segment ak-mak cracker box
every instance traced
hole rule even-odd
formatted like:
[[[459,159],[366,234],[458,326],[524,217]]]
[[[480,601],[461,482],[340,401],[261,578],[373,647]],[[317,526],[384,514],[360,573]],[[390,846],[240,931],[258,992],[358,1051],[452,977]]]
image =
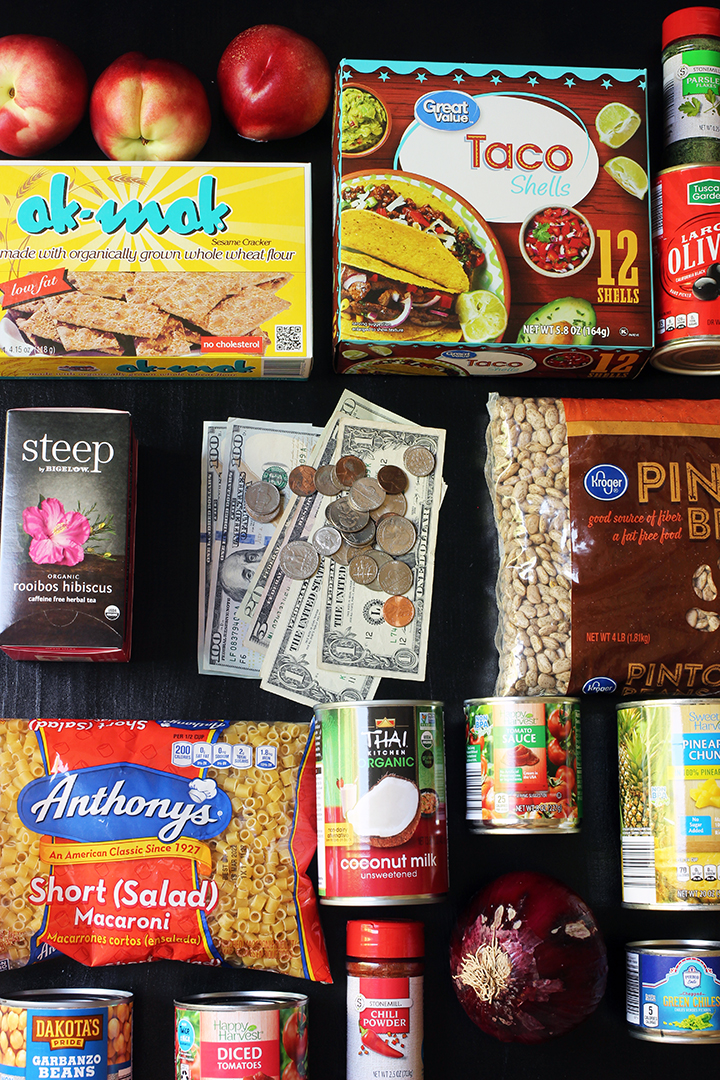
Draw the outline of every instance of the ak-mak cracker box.
[[[195,378],[308,377],[312,362],[310,214],[310,165],[302,164],[59,163],[7,162],[0,164],[0,195],[5,206],[0,241],[0,376],[61,377],[75,376]]]
[[[519,375],[629,378],[639,373],[653,349],[653,326],[645,71],[344,59],[337,70],[334,127],[334,337],[336,370],[344,374]]]

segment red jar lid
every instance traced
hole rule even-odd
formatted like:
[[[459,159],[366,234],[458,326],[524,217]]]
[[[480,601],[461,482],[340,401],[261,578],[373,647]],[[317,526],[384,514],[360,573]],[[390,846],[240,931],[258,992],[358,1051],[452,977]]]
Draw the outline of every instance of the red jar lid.
[[[690,7],[674,12],[665,18],[662,25],[662,49],[673,41],[690,36],[697,35],[720,37],[720,9],[713,7]]]
[[[424,956],[424,925],[420,922],[404,920],[391,920],[379,922],[364,920],[352,920],[347,922],[347,954],[352,957],[372,959],[416,958]]]

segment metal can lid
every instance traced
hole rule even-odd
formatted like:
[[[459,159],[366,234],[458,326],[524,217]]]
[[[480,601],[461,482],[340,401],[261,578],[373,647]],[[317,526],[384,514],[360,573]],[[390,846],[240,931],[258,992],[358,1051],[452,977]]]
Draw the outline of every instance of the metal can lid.
[[[174,1000],[174,1008],[202,1010],[261,1010],[271,1008],[306,1008],[309,1000],[306,995],[289,992],[275,991],[266,992],[242,991],[234,992],[222,991],[191,996],[183,1000]]]
[[[720,941],[693,939],[684,939],[666,940],[656,939],[630,942],[626,946],[626,950],[655,954],[665,954],[681,956],[688,953],[701,954],[709,953],[714,954],[720,953]]]
[[[664,19],[662,26],[662,49],[675,40],[694,35],[703,35],[720,37],[720,10],[715,7],[690,7],[673,12]]]
[[[128,991],[99,988],[81,988],[56,988],[23,990],[15,992],[12,996],[0,996],[0,1005],[13,1007],[53,1009],[82,1008],[93,1008],[104,1005],[110,1006],[123,1002],[132,1002],[133,994]]]
[[[368,920],[350,920],[347,924],[347,951],[349,956],[368,959],[419,958],[424,957],[424,925],[420,922],[405,920],[372,921]]]

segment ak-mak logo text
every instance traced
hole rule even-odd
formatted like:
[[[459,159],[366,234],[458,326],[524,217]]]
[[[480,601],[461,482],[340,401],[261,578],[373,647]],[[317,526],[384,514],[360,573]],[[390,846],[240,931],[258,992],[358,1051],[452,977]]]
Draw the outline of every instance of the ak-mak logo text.
[[[207,840],[225,831],[231,821],[232,809],[229,798],[213,779],[198,777],[191,779],[128,763],[83,768],[34,780],[23,789],[18,799],[18,815],[27,828],[35,832],[78,842],[94,842],[155,837],[163,843],[171,844],[180,837]]]

